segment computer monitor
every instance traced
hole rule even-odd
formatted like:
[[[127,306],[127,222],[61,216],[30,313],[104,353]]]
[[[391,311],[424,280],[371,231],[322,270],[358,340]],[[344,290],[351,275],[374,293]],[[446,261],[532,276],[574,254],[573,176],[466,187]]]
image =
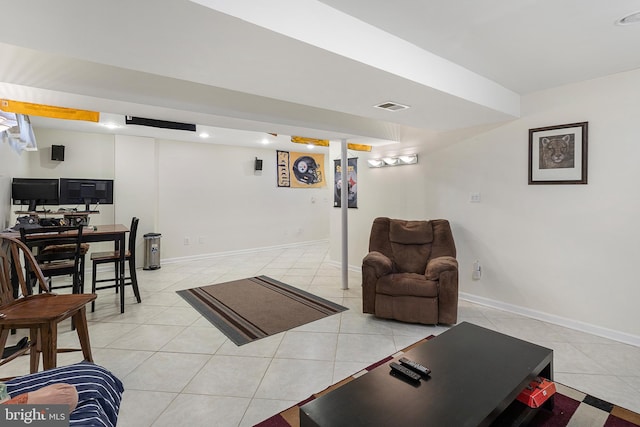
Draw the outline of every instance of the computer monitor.
[[[90,204],[113,204],[113,180],[107,179],[88,179],[60,178],[60,204],[64,205],[75,204],[85,204],[85,211],[90,211]]]
[[[12,185],[12,197],[14,205],[29,205],[28,210],[35,211],[38,205],[59,205],[59,184],[58,179],[19,178],[13,178]]]

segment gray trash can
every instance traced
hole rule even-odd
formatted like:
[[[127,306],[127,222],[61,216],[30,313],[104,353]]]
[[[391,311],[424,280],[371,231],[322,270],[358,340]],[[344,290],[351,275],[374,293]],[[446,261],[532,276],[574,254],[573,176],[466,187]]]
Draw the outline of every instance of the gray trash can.
[[[161,233],[148,233],[144,235],[144,263],[143,270],[153,270],[161,268],[160,263],[160,245]]]

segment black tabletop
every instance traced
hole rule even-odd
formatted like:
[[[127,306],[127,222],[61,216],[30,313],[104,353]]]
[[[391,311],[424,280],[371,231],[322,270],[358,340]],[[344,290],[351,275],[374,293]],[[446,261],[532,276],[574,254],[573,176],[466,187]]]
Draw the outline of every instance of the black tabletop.
[[[449,427],[489,425],[516,397],[529,382],[540,374],[552,380],[552,350],[469,323],[463,322],[408,352],[403,356],[429,367],[432,371],[431,375],[416,385],[391,375],[388,362],[361,377],[301,407],[301,426],[311,425],[330,426],[445,426]]]

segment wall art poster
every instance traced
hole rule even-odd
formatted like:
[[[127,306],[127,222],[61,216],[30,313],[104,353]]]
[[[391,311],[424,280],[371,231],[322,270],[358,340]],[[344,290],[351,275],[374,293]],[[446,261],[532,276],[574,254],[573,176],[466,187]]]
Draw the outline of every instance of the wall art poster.
[[[277,150],[277,187],[290,187],[289,157],[289,152],[285,151],[281,151]]]
[[[347,163],[348,167],[347,172],[348,186],[347,184],[348,192],[347,196],[348,204],[348,208],[357,208],[357,158],[348,158]],[[334,207],[341,207],[341,193],[343,188],[345,188],[342,182],[342,175],[341,160],[334,160]]]
[[[289,159],[290,181],[291,187],[298,188],[317,188],[326,186],[324,170],[324,154],[320,154],[289,152]]]
[[[577,123],[539,128],[529,130],[529,184],[587,184],[587,156],[588,122]]]

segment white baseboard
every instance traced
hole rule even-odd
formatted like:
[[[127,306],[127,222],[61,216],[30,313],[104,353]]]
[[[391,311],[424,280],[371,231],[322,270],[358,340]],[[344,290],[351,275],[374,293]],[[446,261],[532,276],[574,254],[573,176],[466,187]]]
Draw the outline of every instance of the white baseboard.
[[[347,269],[349,270],[347,271],[357,272],[361,272],[361,266],[348,265]],[[341,262],[337,261],[330,261],[327,263],[338,268],[341,268],[342,265]]]
[[[606,338],[638,347],[640,347],[640,336],[638,336],[588,323],[551,314],[495,300],[462,292],[459,295],[460,299],[485,306],[521,315],[571,329]]]
[[[326,244],[329,239],[322,239],[324,240],[309,241],[264,247],[262,247],[245,249],[232,251],[228,251],[204,254],[182,257],[169,258],[161,259],[161,265],[187,261],[201,260],[226,256],[248,254],[280,249],[286,249],[309,246],[309,245]]]

